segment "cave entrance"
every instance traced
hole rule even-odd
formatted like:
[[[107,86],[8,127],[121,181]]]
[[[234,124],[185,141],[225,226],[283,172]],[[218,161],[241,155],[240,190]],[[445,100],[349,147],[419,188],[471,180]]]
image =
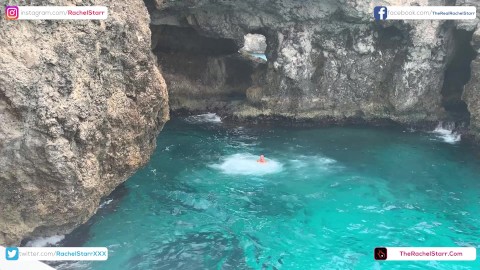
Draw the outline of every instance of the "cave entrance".
[[[468,123],[470,119],[470,114],[466,104],[462,99],[464,87],[469,81],[471,77],[471,62],[476,56],[476,51],[472,48],[471,43],[473,32],[459,29],[455,29],[453,33],[454,50],[452,58],[446,69],[445,74],[443,87],[441,92],[442,96],[442,105],[452,121]]]
[[[256,58],[260,59],[267,62],[267,58],[265,52],[267,48],[267,44],[265,36],[261,34],[257,34],[249,33],[244,36],[244,45],[240,50],[241,53],[248,54]]]
[[[241,48],[241,39],[228,38],[209,34],[189,26],[161,25],[151,25],[152,35],[152,49],[158,60],[159,65],[168,87],[170,107],[172,112],[187,113],[199,113],[212,112],[227,113],[247,99],[246,90],[252,86],[254,74],[259,66],[264,65],[265,57],[266,41],[265,37],[261,35],[253,35],[253,39],[248,37],[244,52]],[[260,60],[242,52],[252,53],[255,57],[264,59]]]

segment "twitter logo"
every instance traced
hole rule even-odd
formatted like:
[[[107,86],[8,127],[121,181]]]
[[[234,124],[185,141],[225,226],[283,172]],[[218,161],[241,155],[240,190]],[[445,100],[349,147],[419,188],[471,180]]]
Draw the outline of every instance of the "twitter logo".
[[[19,256],[19,251],[17,247],[7,247],[6,250],[6,260],[18,260]]]

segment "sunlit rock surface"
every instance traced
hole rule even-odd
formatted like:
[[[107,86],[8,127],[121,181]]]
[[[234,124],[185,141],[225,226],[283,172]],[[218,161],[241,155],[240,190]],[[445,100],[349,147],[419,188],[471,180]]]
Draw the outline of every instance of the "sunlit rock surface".
[[[102,196],[109,194],[117,185],[124,181],[138,168],[146,163],[155,147],[155,138],[168,116],[168,110],[166,86],[150,51],[151,36],[147,9],[142,1],[109,1],[95,0],[88,4],[108,6],[110,13],[107,21],[12,21],[0,20],[0,139],[0,245],[18,244],[20,240],[40,236],[64,234],[85,221],[96,211]],[[80,1],[35,1],[40,5],[70,5]]]
[[[241,51],[247,52],[249,53],[264,54],[267,46],[265,36],[264,36],[260,34],[249,34],[251,33],[244,35],[244,45],[241,49]]]

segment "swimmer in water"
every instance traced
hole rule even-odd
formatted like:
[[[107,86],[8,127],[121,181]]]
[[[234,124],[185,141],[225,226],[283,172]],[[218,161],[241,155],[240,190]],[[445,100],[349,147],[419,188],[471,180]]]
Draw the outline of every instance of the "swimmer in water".
[[[260,155],[260,158],[256,161],[259,163],[267,163],[267,161],[264,156],[265,155]]]

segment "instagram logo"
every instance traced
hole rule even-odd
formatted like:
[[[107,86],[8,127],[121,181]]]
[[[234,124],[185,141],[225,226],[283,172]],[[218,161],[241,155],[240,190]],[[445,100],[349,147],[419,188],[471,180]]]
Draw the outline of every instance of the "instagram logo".
[[[5,11],[6,19],[9,20],[17,20],[19,15],[19,11],[18,6],[7,6],[5,7]]]

